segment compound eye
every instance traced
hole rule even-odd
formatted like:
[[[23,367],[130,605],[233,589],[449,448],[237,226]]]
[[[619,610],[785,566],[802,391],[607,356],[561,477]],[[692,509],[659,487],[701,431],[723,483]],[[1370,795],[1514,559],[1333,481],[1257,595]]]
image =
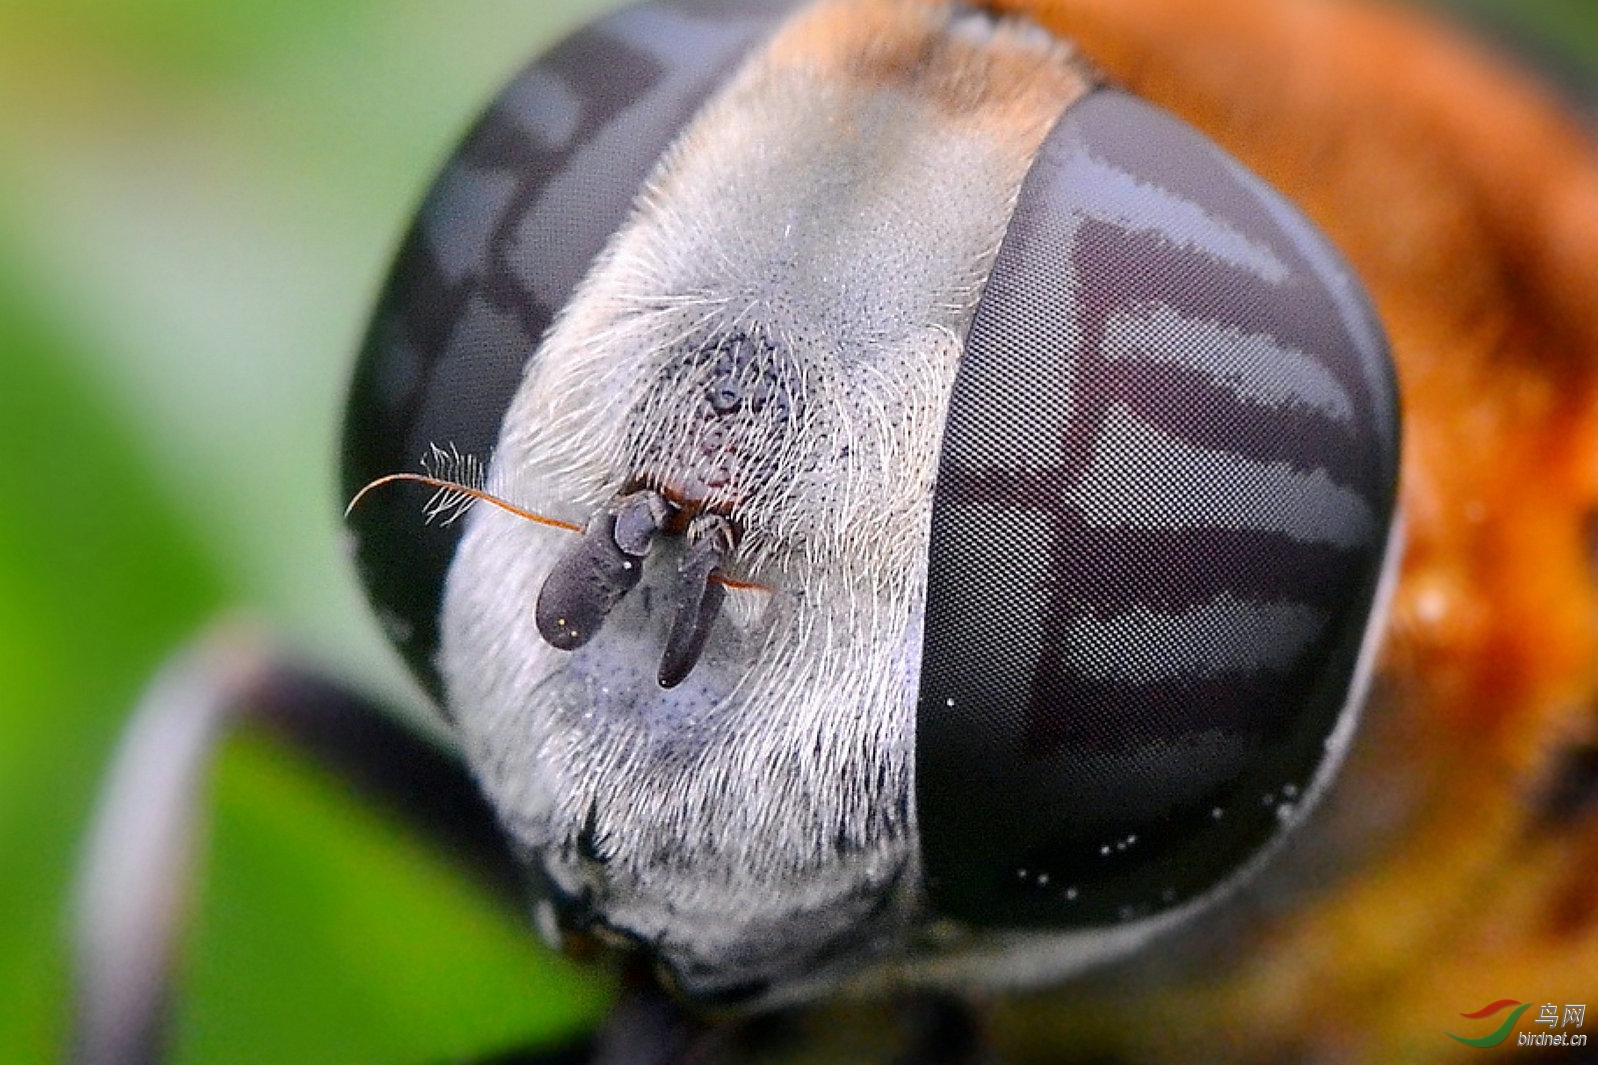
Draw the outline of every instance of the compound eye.
[[[1354,717],[1363,651],[1393,526],[1398,449],[1397,393],[1383,335],[1354,279],[1324,237],[1280,196],[1179,120],[1120,92],[1097,91],[1068,111],[1046,142],[1027,180],[972,327],[951,400],[934,499],[917,738],[917,802],[928,888],[936,910],[975,925],[1063,927],[1124,921],[1189,901],[1223,884],[1271,844],[1328,777]]]
[[[502,419],[542,334],[627,212],[656,161],[700,106],[793,5],[794,0],[746,3],[731,11],[705,0],[642,3],[589,25],[522,71],[487,109],[442,171],[402,245],[366,336],[352,385],[344,436],[343,484],[345,500],[377,476],[415,469],[433,445],[485,459],[500,436]],[[455,550],[459,527],[421,524],[427,489],[398,486],[368,498],[350,519],[357,561],[372,604],[417,675],[436,695],[440,689],[433,663],[443,578]]]

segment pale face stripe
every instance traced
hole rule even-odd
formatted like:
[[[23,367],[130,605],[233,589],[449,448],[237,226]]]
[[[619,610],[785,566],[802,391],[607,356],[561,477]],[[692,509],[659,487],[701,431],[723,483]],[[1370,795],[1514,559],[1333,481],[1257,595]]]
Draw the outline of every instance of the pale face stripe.
[[[1347,393],[1315,356],[1278,342],[1264,334],[1250,333],[1212,321],[1184,316],[1168,305],[1145,305],[1132,312],[1112,314],[1106,322],[1101,351],[1108,358],[1173,365],[1196,371],[1241,399],[1275,409],[1306,407],[1339,424],[1352,427],[1355,406]]]
[[[1071,493],[1071,501],[1089,525],[1108,528],[1181,529],[1215,528],[1278,533],[1298,542],[1329,544],[1346,550],[1374,543],[1376,523],[1368,505],[1358,494],[1333,482],[1323,470],[1301,471],[1284,462],[1261,463],[1235,454],[1199,448],[1157,429],[1117,402],[1109,407],[1088,465]]]
[[[1270,248],[1252,240],[1200,206],[1165,189],[1136,178],[1079,150],[1064,159],[1059,179],[1073,189],[1076,198],[1071,207],[1082,216],[1106,222],[1130,232],[1156,231],[1174,242],[1245,271],[1275,286],[1287,282],[1292,271]]]
[[[1085,678],[1105,682],[1137,684],[1287,670],[1296,665],[1302,652],[1321,635],[1327,618],[1322,612],[1299,603],[1246,601],[1224,592],[1212,600],[1184,611],[1162,612],[1140,605],[1112,617],[1077,616],[1066,628],[1067,660],[1074,671]]]

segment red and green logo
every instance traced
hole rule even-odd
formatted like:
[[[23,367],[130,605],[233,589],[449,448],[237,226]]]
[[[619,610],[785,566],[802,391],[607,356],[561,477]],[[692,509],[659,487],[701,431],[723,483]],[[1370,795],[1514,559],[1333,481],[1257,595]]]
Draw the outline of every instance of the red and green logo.
[[[1449,1032],[1445,1033],[1459,1042],[1473,1047],[1484,1048],[1495,1047],[1506,1040],[1523,1012],[1530,1008],[1530,1003],[1523,1003],[1507,998],[1493,1002],[1474,1012],[1462,1013],[1463,1017],[1474,1020],[1492,1016],[1510,1007],[1515,1007],[1496,1029],[1487,1035],[1475,1038],[1468,1038]]]

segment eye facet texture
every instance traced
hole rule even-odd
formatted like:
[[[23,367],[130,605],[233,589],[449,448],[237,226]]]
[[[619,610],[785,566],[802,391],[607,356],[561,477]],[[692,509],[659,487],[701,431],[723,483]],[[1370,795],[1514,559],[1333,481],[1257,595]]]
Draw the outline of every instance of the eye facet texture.
[[[971,330],[951,401],[934,500],[917,739],[917,803],[929,892],[935,909],[975,925],[1064,927],[1129,920],[1191,900],[1223,882],[1277,836],[1335,760],[1333,733],[1352,711],[1350,692],[1393,521],[1398,447],[1397,397],[1383,337],[1354,280],[1325,239],[1287,202],[1186,125],[1123,93],[1099,90],[1069,110],[1046,142],[1027,180]]]
[[[435,183],[401,249],[363,345],[351,390],[344,440],[343,489],[346,500],[376,476],[414,469],[433,444],[485,459],[499,437],[503,418],[537,343],[605,243],[623,222],[645,178],[694,112],[793,5],[793,0],[771,0],[728,7],[699,0],[639,4],[588,26],[523,70],[479,119]],[[422,526],[418,519],[428,490],[404,484],[371,496],[351,515],[358,565],[374,607],[412,668],[435,696],[441,691],[434,663],[442,581],[459,539],[458,526]]]

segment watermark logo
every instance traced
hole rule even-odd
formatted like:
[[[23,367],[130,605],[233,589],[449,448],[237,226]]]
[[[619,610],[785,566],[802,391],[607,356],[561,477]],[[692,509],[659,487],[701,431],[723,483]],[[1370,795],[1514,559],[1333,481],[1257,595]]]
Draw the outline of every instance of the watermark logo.
[[[1568,1029],[1579,1029],[1584,1025],[1585,1004],[1565,1004],[1562,1011],[1553,1001],[1541,1006],[1533,1024],[1548,1027],[1548,1031],[1519,1032],[1517,1046],[1587,1046],[1586,1034]],[[1510,1011],[1493,1031],[1478,1037],[1468,1037],[1449,1032],[1444,1033],[1462,1044],[1480,1048],[1496,1047],[1508,1039],[1521,1015],[1530,1009],[1533,1004],[1505,998],[1493,1002],[1475,1011],[1460,1014],[1467,1019],[1480,1020],[1496,1016],[1506,1010]]]
[[[1516,1000],[1506,998],[1491,1003],[1474,1012],[1462,1013],[1461,1016],[1471,1019],[1480,1019],[1492,1016],[1509,1007],[1515,1007],[1512,1011],[1499,1025],[1495,1030],[1485,1036],[1470,1038],[1447,1032],[1449,1036],[1459,1042],[1473,1047],[1486,1048],[1497,1046],[1505,1041],[1521,1015],[1530,1008],[1530,1003],[1521,1003]]]

